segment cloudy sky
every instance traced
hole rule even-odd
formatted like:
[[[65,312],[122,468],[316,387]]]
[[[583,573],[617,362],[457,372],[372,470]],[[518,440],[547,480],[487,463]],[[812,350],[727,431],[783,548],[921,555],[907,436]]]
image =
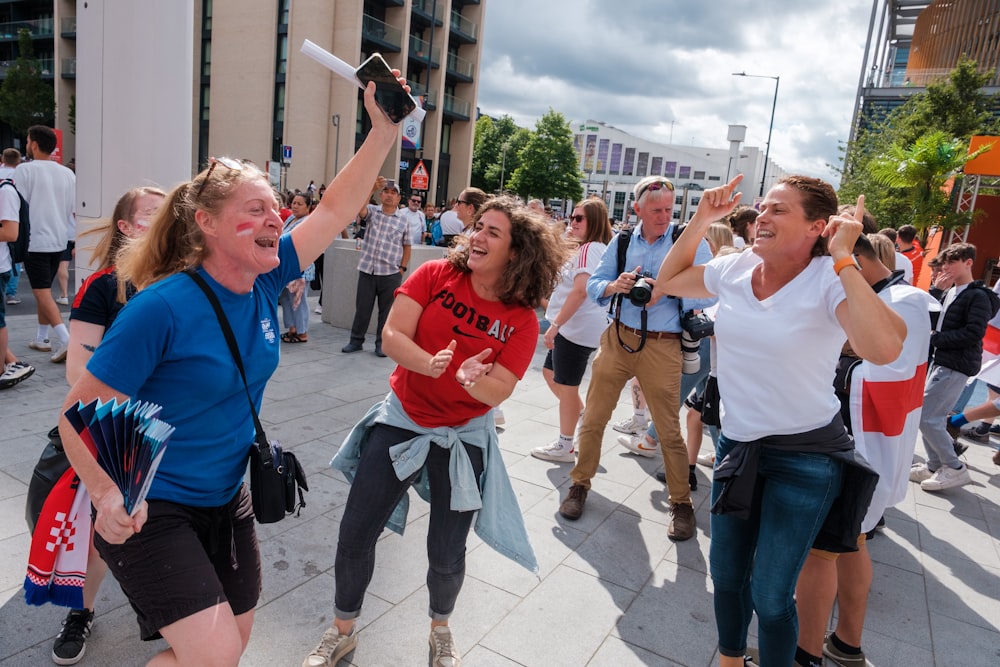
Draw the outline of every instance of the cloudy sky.
[[[725,147],[728,124],[747,125],[747,145],[766,146],[775,83],[773,79],[730,76],[734,72],[780,77],[770,157],[788,172],[809,174],[838,184],[838,176],[827,164],[839,164],[838,142],[847,141],[872,4],[863,0],[487,0],[478,106],[490,116],[511,115],[520,126],[530,127],[551,107],[571,120],[595,119],[651,141],[677,144]]]

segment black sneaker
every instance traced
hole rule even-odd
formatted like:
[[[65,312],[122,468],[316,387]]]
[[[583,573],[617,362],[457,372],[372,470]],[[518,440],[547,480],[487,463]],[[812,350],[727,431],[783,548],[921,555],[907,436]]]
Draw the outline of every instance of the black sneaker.
[[[954,440],[953,443],[953,449],[956,455],[960,457],[964,454],[969,447],[968,443],[961,440]]]
[[[94,617],[94,612],[86,609],[72,609],[63,623],[62,629],[55,639],[52,652],[52,660],[59,665],[72,665],[80,661],[84,655],[86,642],[90,635]]]
[[[960,437],[982,444],[988,444],[990,430],[988,425],[984,424],[982,425],[963,429],[960,434]],[[986,428],[981,428],[981,426],[986,426]]]

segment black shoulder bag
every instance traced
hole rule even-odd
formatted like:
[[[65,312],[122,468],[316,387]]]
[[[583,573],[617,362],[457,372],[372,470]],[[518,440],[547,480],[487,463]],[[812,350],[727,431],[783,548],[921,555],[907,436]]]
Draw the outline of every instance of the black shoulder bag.
[[[305,505],[303,491],[309,490],[303,469],[292,452],[283,452],[278,440],[268,441],[249,392],[244,369],[235,336],[216,296],[204,279],[193,270],[184,271],[204,292],[212,306],[244,385],[255,427],[255,444],[250,449],[250,486],[254,515],[259,523],[275,523],[293,512],[297,515]]]

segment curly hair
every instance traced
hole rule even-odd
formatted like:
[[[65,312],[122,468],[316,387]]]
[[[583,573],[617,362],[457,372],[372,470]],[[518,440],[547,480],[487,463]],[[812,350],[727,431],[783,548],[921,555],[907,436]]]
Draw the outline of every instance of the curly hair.
[[[202,210],[216,216],[220,213],[234,190],[244,183],[260,179],[267,183],[267,177],[252,163],[220,158],[190,181],[176,186],[167,196],[146,234],[127,243],[119,253],[117,264],[120,292],[129,281],[141,290],[152,283],[200,264],[206,255],[205,239],[195,219],[195,210]],[[226,166],[226,162],[232,163],[234,167]]]
[[[551,293],[560,278],[561,270],[570,253],[570,248],[544,215],[530,209],[518,199],[504,195],[489,198],[478,210],[474,220],[474,227],[487,211],[499,211],[507,217],[511,224],[511,250],[514,256],[502,274],[497,290],[499,300],[506,305],[515,304],[531,308],[538,307]],[[468,261],[470,250],[470,243],[461,243],[449,250],[447,260],[455,268],[464,273],[470,272]]]

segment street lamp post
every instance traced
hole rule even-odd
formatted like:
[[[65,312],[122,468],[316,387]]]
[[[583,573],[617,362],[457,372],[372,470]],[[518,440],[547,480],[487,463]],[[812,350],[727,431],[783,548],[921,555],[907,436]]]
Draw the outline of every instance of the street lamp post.
[[[339,171],[339,152],[340,130],[340,113],[332,115],[332,125],[336,128],[335,149],[335,163],[334,176],[336,176]]]
[[[508,148],[509,142],[504,142],[502,146],[502,163],[499,193],[503,193],[504,180],[505,176],[505,169],[506,153]]]
[[[760,192],[760,196],[763,197],[764,193],[766,178],[766,171],[768,167],[769,152],[773,127],[780,76],[775,76],[748,74],[745,72],[734,73],[731,75],[736,76],[759,78],[766,78],[775,80],[775,87],[769,128],[765,154],[765,161],[763,166]]]

